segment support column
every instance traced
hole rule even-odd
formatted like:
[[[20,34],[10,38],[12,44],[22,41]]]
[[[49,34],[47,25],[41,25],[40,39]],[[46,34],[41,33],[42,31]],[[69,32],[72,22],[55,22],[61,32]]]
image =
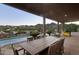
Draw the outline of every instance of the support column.
[[[64,23],[65,22],[61,23],[61,36],[63,36],[64,30]]]
[[[62,30],[64,33],[64,21],[62,24]]]
[[[2,52],[0,47],[0,55],[2,55]]]
[[[46,20],[44,16],[43,18],[43,34],[44,38],[46,34]]]
[[[60,31],[59,22],[58,20],[58,23],[57,26],[58,24],[57,29],[58,34]]]

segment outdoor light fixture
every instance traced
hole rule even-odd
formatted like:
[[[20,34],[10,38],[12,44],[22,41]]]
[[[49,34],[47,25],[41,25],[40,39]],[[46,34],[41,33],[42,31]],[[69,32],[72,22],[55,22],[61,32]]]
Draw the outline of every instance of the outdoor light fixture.
[[[67,17],[67,14],[63,15],[66,17]]]

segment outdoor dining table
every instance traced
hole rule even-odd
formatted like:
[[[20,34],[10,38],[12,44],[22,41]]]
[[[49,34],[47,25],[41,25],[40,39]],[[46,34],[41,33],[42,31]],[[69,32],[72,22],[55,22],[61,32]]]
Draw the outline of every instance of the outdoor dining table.
[[[42,51],[48,47],[52,44],[61,39],[63,39],[61,37],[57,38],[59,37],[48,36],[50,37],[46,37],[39,39],[27,42],[26,42],[19,44],[19,45],[32,55],[34,55],[38,54]]]

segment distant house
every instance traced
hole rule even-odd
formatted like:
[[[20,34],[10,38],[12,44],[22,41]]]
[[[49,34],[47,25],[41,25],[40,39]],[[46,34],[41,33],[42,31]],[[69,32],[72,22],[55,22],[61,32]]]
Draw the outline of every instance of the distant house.
[[[13,35],[14,34],[18,33],[16,31],[12,31]]]

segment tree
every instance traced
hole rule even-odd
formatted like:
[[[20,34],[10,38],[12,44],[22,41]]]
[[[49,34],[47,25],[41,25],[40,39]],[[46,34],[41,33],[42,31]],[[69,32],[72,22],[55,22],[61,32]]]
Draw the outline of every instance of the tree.
[[[71,32],[77,32],[78,26],[75,24],[68,24],[70,25],[65,25],[65,32],[69,32],[69,33],[71,37]]]
[[[70,25],[65,25],[65,31],[68,32],[77,32],[78,26],[74,24],[68,24]]]

